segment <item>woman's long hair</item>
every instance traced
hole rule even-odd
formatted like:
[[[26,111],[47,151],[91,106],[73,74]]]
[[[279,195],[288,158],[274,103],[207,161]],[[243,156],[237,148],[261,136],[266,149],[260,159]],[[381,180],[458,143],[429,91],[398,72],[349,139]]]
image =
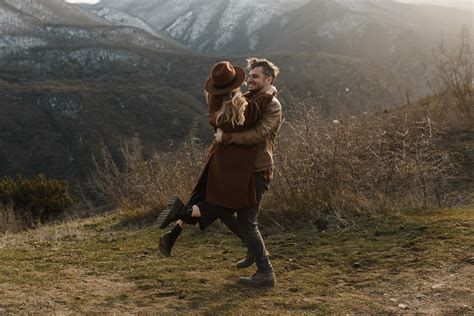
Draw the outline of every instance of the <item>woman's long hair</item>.
[[[245,110],[248,104],[248,103],[243,95],[240,90],[230,92],[225,98],[220,109],[216,112],[216,121],[217,125],[226,122],[230,122],[233,128],[236,125],[243,125],[245,121]]]

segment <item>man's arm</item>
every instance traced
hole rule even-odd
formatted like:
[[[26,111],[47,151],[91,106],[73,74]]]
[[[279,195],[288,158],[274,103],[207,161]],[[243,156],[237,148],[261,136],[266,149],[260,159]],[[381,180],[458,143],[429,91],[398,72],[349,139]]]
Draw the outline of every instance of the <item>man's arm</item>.
[[[264,142],[267,138],[274,130],[278,128],[281,121],[281,105],[277,99],[273,97],[273,99],[268,105],[262,115],[261,119],[257,121],[256,126],[254,127],[238,133],[222,133],[222,142],[227,143],[232,143],[240,145],[252,145]]]

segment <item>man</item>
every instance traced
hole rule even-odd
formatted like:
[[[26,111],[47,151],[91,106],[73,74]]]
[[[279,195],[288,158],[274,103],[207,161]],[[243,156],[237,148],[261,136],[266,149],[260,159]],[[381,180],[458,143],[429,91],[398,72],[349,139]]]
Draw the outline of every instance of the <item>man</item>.
[[[268,105],[262,117],[257,123],[255,127],[239,133],[226,134],[218,129],[215,135],[215,141],[241,145],[258,145],[258,152],[254,167],[254,172],[257,201],[256,205],[237,211],[237,217],[239,230],[249,251],[246,258],[237,264],[238,268],[250,266],[255,260],[257,271],[252,277],[239,277],[239,283],[254,287],[275,285],[275,275],[262,237],[258,228],[258,214],[264,194],[269,189],[269,184],[273,177],[274,162],[273,158],[274,142],[278,132],[282,117],[281,105],[275,97]],[[279,73],[279,68],[266,59],[251,58],[246,61],[249,72],[247,80],[249,91],[245,96],[250,99],[272,88],[273,83]]]
[[[243,240],[248,249],[247,257],[236,264],[237,268],[245,268],[251,266],[255,261],[258,271],[254,276],[249,278],[239,278],[239,283],[250,286],[275,286],[275,276],[261,235],[258,229],[258,213],[263,195],[269,187],[269,183],[273,176],[273,158],[274,142],[281,120],[281,106],[275,96],[267,106],[261,118],[257,121],[256,126],[243,132],[230,134],[224,134],[221,130],[217,130],[215,137],[216,142],[232,143],[243,145],[257,145],[258,149],[257,156],[254,166],[254,175],[256,190],[257,203],[247,208],[237,211],[237,223],[233,223],[232,218],[221,218],[228,228]],[[272,63],[265,59],[251,58],[247,60],[249,73],[247,80],[249,91],[245,96],[249,99],[253,98],[262,93],[274,90],[273,83],[280,70]],[[169,256],[175,241],[182,230],[183,223],[179,221],[173,230],[163,235],[160,239],[160,250],[165,256]],[[206,225],[210,224],[215,219],[211,219]]]

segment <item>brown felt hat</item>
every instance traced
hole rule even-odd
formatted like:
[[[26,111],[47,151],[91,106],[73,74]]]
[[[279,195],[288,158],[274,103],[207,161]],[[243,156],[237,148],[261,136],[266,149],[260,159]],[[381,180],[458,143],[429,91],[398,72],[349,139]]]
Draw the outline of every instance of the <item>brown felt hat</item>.
[[[237,66],[233,66],[229,61],[223,61],[218,63],[212,68],[210,77],[206,80],[205,89],[208,93],[218,95],[227,93],[241,86],[245,79],[245,71],[241,68]]]

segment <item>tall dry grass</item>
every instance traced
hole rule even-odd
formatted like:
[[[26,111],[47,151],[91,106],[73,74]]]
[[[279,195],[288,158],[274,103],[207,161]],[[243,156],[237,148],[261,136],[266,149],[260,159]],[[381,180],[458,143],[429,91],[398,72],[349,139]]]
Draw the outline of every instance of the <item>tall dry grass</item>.
[[[88,181],[88,185],[98,196],[104,202],[118,204],[124,209],[147,208],[158,209],[164,207],[172,195],[178,195],[185,199],[189,195],[203,168],[206,155],[206,148],[196,139],[191,137],[179,145],[172,147],[166,152],[155,151],[147,160],[142,157],[142,150],[139,138],[135,137],[123,142],[121,147],[122,161],[121,166],[114,160],[108,149],[104,146],[102,152],[102,156],[95,159],[95,169]]]
[[[283,124],[279,137],[276,160],[276,177],[265,206],[270,208],[317,218],[324,214],[341,219],[351,214],[370,213],[387,210],[406,208],[440,207],[447,203],[451,188],[449,183],[456,178],[456,168],[452,161],[449,151],[441,145],[442,133],[428,116],[409,108],[363,118],[351,118],[347,120],[330,122],[326,121],[312,108],[303,105],[295,110],[291,119]]]
[[[14,212],[13,205],[9,204],[0,204],[0,234],[19,230],[27,228],[26,227],[26,226],[22,220],[18,219]]]
[[[411,107],[361,118],[351,118],[345,121],[331,122],[322,119],[313,107],[302,105],[295,107],[282,125],[277,141],[275,178],[262,207],[272,210],[272,216],[307,218],[331,217],[339,220],[358,214],[405,208],[443,207],[447,205],[452,192],[451,182],[456,178],[457,170],[451,159],[450,152],[441,145],[442,133],[422,108]],[[122,209],[146,208],[151,209],[163,208],[171,195],[177,194],[186,200],[202,171],[207,147],[197,141],[188,141],[167,152],[155,152],[149,160],[142,157],[139,140],[135,138],[122,144],[123,167],[119,167],[106,148],[96,164],[96,171],[90,179],[90,184],[104,199],[121,204]]]

